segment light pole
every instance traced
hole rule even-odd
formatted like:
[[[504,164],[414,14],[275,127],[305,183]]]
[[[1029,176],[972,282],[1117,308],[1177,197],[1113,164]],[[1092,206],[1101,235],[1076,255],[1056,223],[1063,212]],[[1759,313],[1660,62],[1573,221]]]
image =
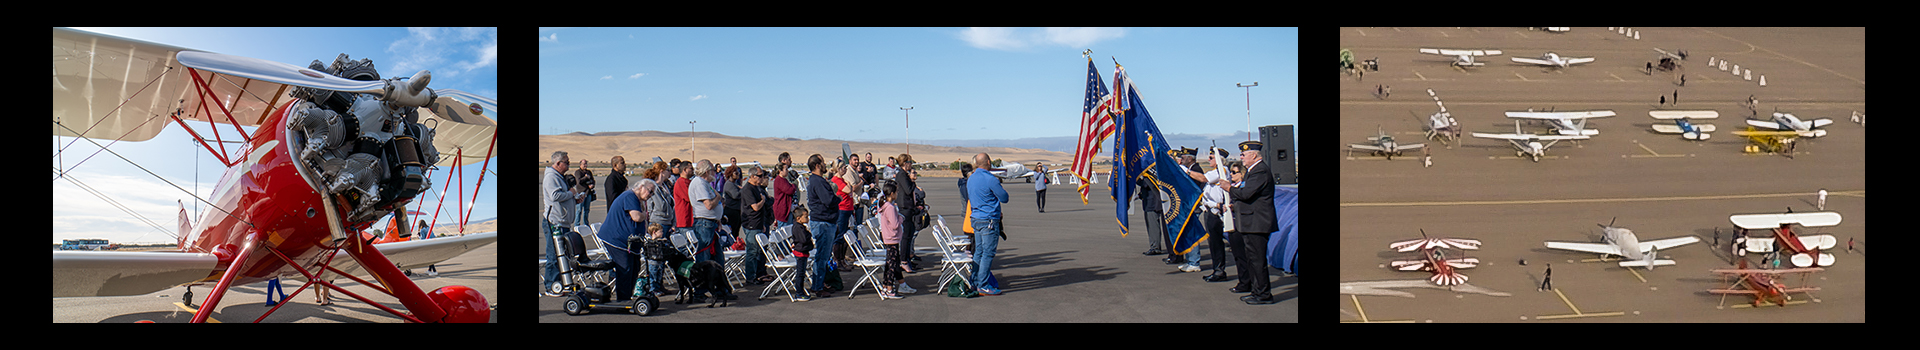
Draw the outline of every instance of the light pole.
[[[1248,140],[1252,141],[1251,133],[1250,110],[1250,88],[1258,86],[1258,81],[1250,85],[1243,85],[1236,82],[1236,86],[1246,88],[1247,92],[1246,94],[1247,98],[1247,132]]]
[[[689,121],[690,125],[689,142],[690,147],[689,149],[691,158],[697,158],[697,156],[694,152],[694,125],[698,121]]]
[[[910,154],[910,110],[915,107],[899,107],[905,113],[906,121],[906,147],[908,151],[907,154]]]

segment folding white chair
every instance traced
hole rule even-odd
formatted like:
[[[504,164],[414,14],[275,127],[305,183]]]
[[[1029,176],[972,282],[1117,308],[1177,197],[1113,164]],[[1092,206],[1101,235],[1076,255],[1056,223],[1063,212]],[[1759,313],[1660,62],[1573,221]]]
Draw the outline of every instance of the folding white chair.
[[[965,245],[955,244],[953,232],[948,230],[943,220],[936,216],[935,235],[938,245],[942,250],[942,273],[941,277],[933,288],[937,293],[943,290],[950,280],[957,277],[962,281],[970,284],[970,277],[972,273],[973,258],[971,253],[959,249]]]
[[[790,227],[781,227],[768,232],[771,234],[761,234],[760,239],[763,255],[766,259],[766,266],[774,272],[775,281],[764,289],[758,300],[762,300],[777,287],[786,293],[790,301],[795,300],[793,283],[797,278],[798,268],[797,259],[792,256],[789,240],[791,234]]]
[[[885,251],[884,244],[881,240],[879,229],[879,222],[877,218],[869,218],[864,224],[856,227],[861,241],[859,247],[868,250],[866,255],[885,256]]]
[[[849,299],[854,298],[860,286],[870,281],[877,293],[882,282],[875,274],[883,272],[886,262],[884,255],[877,257],[870,254],[853,241],[856,235],[853,231],[843,235],[852,253],[856,255],[853,264],[861,268],[866,274],[852,287],[848,289]]]
[[[732,250],[730,244],[727,249],[723,249],[722,254],[724,261],[724,269],[730,283],[737,287],[743,287],[747,285],[748,279],[745,273],[745,258],[747,254],[747,250]]]

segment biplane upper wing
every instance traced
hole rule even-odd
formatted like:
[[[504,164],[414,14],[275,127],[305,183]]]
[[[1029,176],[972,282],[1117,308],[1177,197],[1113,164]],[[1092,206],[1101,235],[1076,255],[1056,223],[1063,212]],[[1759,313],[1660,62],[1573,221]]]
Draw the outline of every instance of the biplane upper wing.
[[[205,278],[215,273],[218,263],[216,255],[202,253],[168,252],[65,251],[55,251],[52,256],[53,276],[53,297],[108,296],[122,296],[147,294]]]
[[[1842,221],[1841,215],[1836,212],[1804,212],[1802,213],[1767,214],[1743,214],[1730,216],[1730,221],[1740,228],[1747,229],[1767,229],[1776,228],[1781,224],[1795,223],[1808,227],[1819,227],[1836,225]]]
[[[497,122],[492,118],[497,116],[497,104],[493,99],[458,90],[435,90],[439,96],[433,104],[421,107],[422,124],[435,129],[434,146],[443,155],[437,165],[450,166],[456,153],[461,155],[463,164],[470,164],[485,158],[496,142]]]
[[[1445,49],[1430,49],[1424,48],[1419,50],[1423,53],[1452,56],[1459,56],[1463,55],[1470,56],[1479,56],[1500,55],[1503,53],[1499,50],[1467,50]]]
[[[1655,124],[1651,126],[1655,132],[1673,134],[1687,132],[1677,125],[1667,124]],[[1708,133],[1714,132],[1717,128],[1711,124],[1692,124],[1699,131],[1697,132]]]
[[[1713,110],[1665,110],[1661,111],[1650,111],[1649,114],[1652,118],[1665,120],[1676,119],[1714,119],[1719,116],[1718,112]]]

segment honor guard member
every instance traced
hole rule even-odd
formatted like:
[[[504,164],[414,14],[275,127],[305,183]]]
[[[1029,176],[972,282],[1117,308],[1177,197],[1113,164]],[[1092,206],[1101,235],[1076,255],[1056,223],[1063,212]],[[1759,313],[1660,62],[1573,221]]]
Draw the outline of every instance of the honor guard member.
[[[1242,176],[1229,188],[1227,184],[1220,184],[1222,188],[1227,190],[1232,201],[1237,231],[1244,237],[1249,273],[1241,276],[1241,282],[1246,288],[1235,287],[1234,292],[1251,292],[1240,299],[1251,305],[1271,304],[1276,302],[1271,294],[1267,258],[1267,244],[1269,236],[1278,229],[1273,201],[1274,181],[1268,165],[1262,157],[1263,143],[1256,141],[1247,141],[1239,144],[1243,161],[1247,164]]]

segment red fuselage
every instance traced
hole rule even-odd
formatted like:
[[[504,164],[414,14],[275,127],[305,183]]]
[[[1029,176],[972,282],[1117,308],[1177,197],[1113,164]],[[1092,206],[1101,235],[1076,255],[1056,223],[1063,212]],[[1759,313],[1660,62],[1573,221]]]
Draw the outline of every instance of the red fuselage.
[[[350,223],[348,228],[338,228],[329,204],[297,167],[298,160],[289,150],[286,122],[292,101],[263,121],[240,151],[239,163],[226,171],[215,190],[213,200],[217,208],[202,215],[191,235],[185,239],[188,251],[218,254],[223,269],[232,266],[242,269],[235,282],[242,284],[259,282],[294,272],[286,263],[270,254],[252,254],[244,261],[232,261],[250,233],[258,232],[262,235],[261,244],[273,247],[306,267],[327,256],[325,247],[333,245],[333,231],[345,229],[355,233],[372,223]],[[202,281],[210,282],[219,279],[220,273],[216,272]]]

